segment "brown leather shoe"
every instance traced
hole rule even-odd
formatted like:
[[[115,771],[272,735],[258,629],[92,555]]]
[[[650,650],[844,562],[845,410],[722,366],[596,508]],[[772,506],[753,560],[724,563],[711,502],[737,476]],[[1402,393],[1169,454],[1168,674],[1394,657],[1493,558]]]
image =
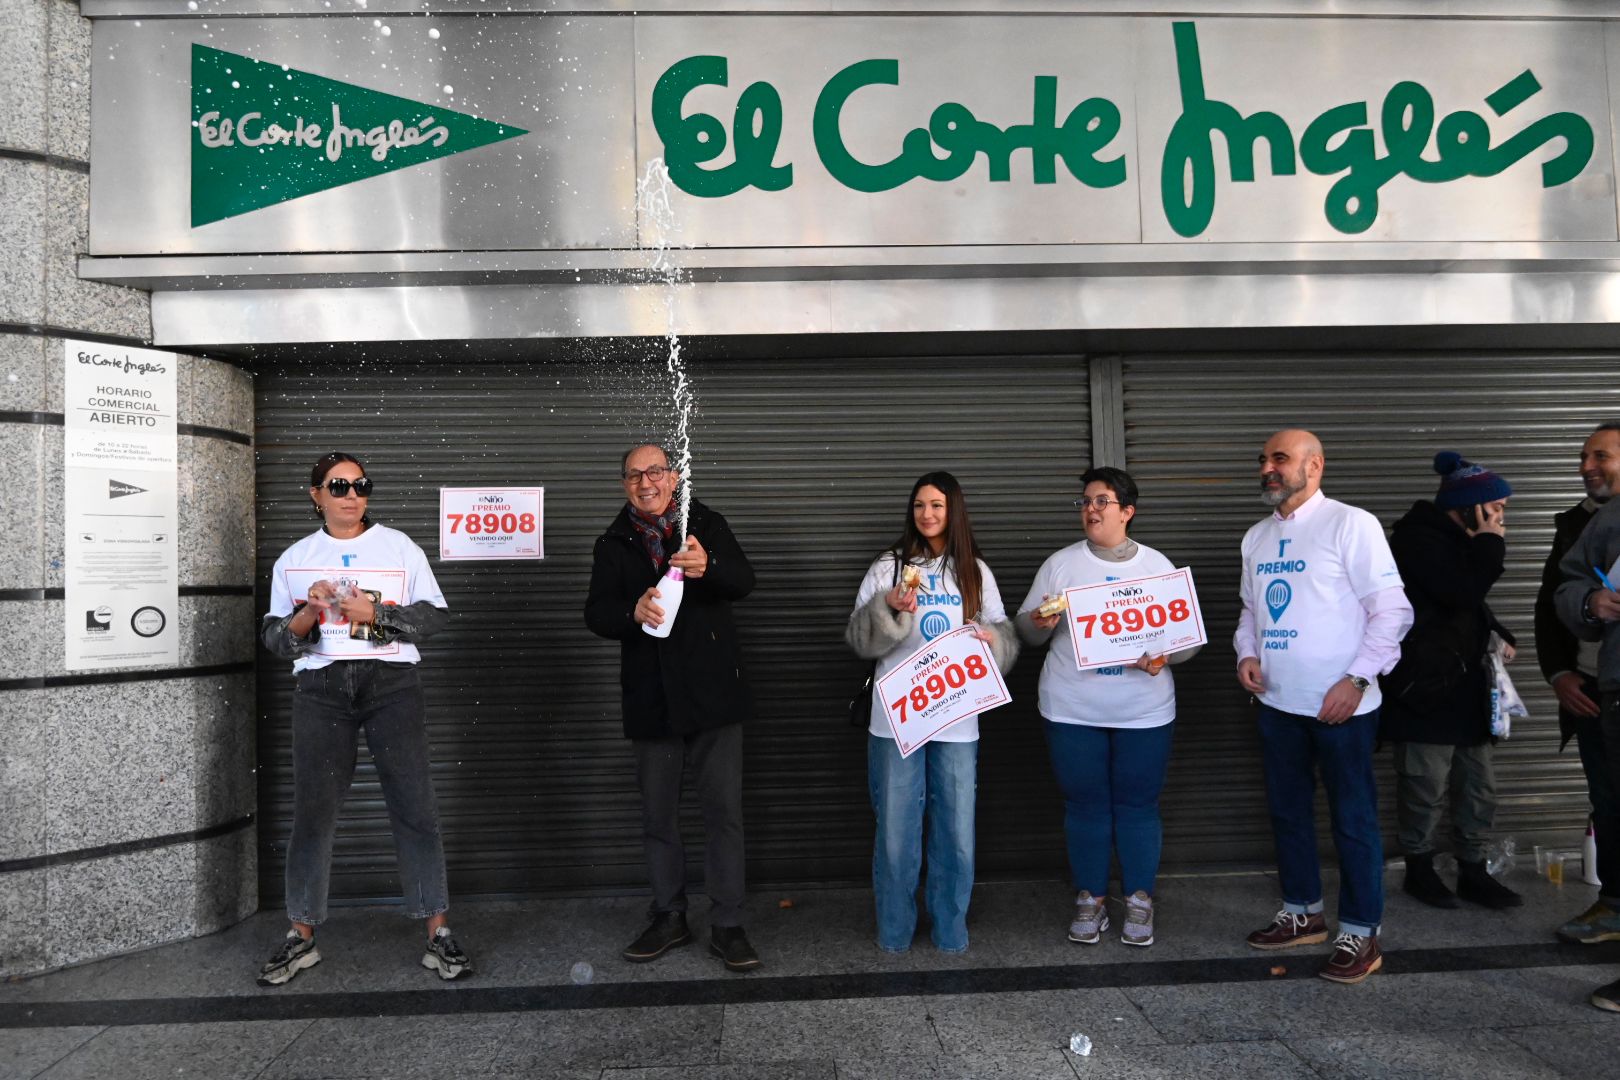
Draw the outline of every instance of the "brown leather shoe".
[[[1265,950],[1274,950],[1325,942],[1328,938],[1324,914],[1319,912],[1307,915],[1298,915],[1284,909],[1279,911],[1270,925],[1250,934],[1246,940],[1250,947]]]
[[[1319,973],[1322,978],[1339,983],[1351,984],[1360,983],[1383,965],[1377,936],[1361,936],[1342,931],[1335,939],[1333,953]]]

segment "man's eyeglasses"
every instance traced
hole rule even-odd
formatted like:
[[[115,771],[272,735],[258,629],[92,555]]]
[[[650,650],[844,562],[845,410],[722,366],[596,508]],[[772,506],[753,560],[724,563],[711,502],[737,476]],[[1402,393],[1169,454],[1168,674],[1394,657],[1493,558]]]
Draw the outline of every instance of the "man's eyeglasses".
[[[1103,512],[1110,504],[1123,505],[1117,500],[1105,495],[1088,498],[1083,496],[1073,500],[1073,505],[1080,509],[1092,508]]]
[[[348,495],[352,486],[356,495],[362,498],[368,498],[373,488],[373,481],[368,477],[362,477],[353,481],[343,478],[330,478],[324,486],[332,496],[341,498]]]
[[[661,482],[667,473],[671,471],[667,466],[653,466],[643,470],[629,470],[623,473],[623,480],[631,484],[639,484],[644,477],[655,484]]]

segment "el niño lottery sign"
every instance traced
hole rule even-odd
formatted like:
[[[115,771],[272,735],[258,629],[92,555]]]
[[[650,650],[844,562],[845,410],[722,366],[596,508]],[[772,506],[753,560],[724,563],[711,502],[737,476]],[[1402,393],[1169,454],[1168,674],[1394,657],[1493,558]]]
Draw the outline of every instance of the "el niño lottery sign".
[[[1078,666],[1082,669],[1133,663],[1143,655],[1161,656],[1208,642],[1190,569],[1182,568],[1166,574],[1065,589],[1064,596],[1068,603],[1067,620]]]
[[[878,687],[885,713],[903,758],[950,726],[966,718],[1010,702],[1011,697],[985,642],[976,638],[974,626],[963,626],[934,639],[879,680]]]
[[[442,488],[440,508],[440,560],[518,560],[543,558],[543,487],[512,488]]]

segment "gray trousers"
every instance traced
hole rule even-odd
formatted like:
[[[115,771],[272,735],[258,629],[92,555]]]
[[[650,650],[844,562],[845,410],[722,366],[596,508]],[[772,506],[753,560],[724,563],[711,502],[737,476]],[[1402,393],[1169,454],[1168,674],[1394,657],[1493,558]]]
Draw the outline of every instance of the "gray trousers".
[[[1452,851],[1458,859],[1473,862],[1484,861],[1497,803],[1490,743],[1462,746],[1407,742],[1393,744],[1397,779],[1397,811],[1398,839],[1404,854],[1420,855],[1432,852],[1440,823],[1450,810]]]
[[[710,925],[718,927],[740,926],[745,892],[744,847],[741,798],[742,756],[742,724],[734,724],[685,736],[632,740],[642,804],[643,839],[652,891],[651,914],[687,910],[685,852],[681,836],[679,807],[683,776],[689,763],[704,822],[705,889],[712,903]]]
[[[396,846],[405,915],[423,919],[447,911],[449,900],[439,818],[431,778],[424,696],[415,664],[350,659],[298,673],[292,706],[294,793],[293,830],[288,844],[285,887],[288,917],[297,922],[318,926],[326,917],[331,858],[339,813],[355,772],[359,731],[364,728],[384,798]]]

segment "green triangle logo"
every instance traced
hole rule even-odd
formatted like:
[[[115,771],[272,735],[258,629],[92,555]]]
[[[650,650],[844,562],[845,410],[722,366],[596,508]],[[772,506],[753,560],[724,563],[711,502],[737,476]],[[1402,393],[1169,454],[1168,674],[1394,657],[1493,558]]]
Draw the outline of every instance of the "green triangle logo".
[[[526,134],[527,130],[193,43],[192,55],[191,223],[193,228],[296,198]]]

